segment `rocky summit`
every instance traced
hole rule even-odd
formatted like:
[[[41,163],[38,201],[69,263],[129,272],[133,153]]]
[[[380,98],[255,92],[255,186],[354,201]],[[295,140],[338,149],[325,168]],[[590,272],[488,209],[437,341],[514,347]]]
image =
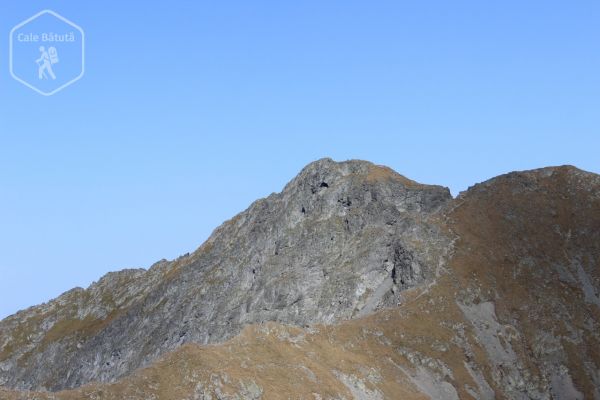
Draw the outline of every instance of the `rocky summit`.
[[[45,304],[24,310],[0,322],[0,399],[556,399],[600,399],[600,176],[567,166],[512,173],[475,185],[454,199],[445,187],[419,184],[385,167],[362,161],[335,162],[327,158],[310,164],[280,192],[255,202],[248,209],[221,225],[198,250],[172,261],[162,260],[148,269],[109,273],[86,289],[76,288]]]

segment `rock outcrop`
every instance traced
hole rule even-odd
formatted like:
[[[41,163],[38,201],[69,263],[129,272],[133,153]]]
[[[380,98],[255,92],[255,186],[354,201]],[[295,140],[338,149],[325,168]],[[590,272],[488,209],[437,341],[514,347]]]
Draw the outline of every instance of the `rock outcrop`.
[[[417,184],[386,168],[359,161],[340,163],[325,159],[309,165],[280,193],[255,202],[250,208],[219,227],[199,250],[172,262],[162,261],[147,270],[130,270],[109,274],[86,290],[76,289],[47,304],[22,312],[0,323],[0,380],[7,386],[19,389],[54,390],[77,387],[91,381],[110,382],[156,360],[159,356],[188,342],[206,344],[224,341],[237,334],[247,324],[273,321],[301,326],[318,323],[330,323],[369,313],[381,306],[398,304],[400,291],[431,279],[447,251],[449,242],[427,218],[449,203],[451,196],[446,188]]]
[[[600,177],[569,166],[507,174],[475,186],[453,199],[446,188],[417,184],[388,169],[360,161],[337,163],[327,159],[309,165],[279,193],[254,203],[249,209],[224,224],[195,252],[171,262],[161,261],[148,270],[130,270],[109,274],[86,290],[75,289],[47,304],[25,310],[0,322],[0,398],[16,398],[265,399],[309,398],[314,399],[470,399],[600,399]],[[39,391],[13,393],[10,389]]]

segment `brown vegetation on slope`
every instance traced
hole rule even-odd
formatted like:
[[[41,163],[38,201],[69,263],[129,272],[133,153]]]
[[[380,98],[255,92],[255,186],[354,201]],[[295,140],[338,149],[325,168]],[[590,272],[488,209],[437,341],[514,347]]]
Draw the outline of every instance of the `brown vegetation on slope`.
[[[31,398],[42,399],[208,399],[212,398],[317,399],[362,398],[366,399],[491,398],[598,398],[599,377],[593,374],[600,368],[600,301],[597,294],[600,283],[600,184],[598,176],[563,167],[506,175],[476,186],[459,196],[441,223],[456,239],[454,254],[433,283],[403,292],[399,308],[379,311],[373,315],[332,326],[292,327],[271,323],[246,327],[241,334],[226,343],[210,346],[186,345],[152,365],[114,384],[91,384],[78,389],[51,394],[0,392],[7,400]]]

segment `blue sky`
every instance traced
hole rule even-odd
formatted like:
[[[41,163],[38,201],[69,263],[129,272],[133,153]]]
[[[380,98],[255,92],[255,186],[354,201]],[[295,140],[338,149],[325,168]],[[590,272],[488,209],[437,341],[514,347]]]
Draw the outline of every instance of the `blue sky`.
[[[600,173],[600,3],[596,1],[411,2],[389,1],[214,2],[176,1],[136,2],[27,1],[5,0],[0,7],[0,30],[7,36],[13,26],[44,9],[51,9],[79,24],[86,33],[86,73],[82,80],[52,97],[43,97],[10,78],[7,61],[0,64],[0,317],[47,300],[75,286],[86,286],[108,271],[129,267],[147,267],[161,258],[172,258],[197,248],[217,225],[247,207],[254,200],[279,190],[308,162],[327,156],[339,160],[359,158],[387,165],[415,180],[449,186],[454,194],[477,182],[508,171],[567,163]],[[8,57],[8,40],[0,40],[0,60]]]

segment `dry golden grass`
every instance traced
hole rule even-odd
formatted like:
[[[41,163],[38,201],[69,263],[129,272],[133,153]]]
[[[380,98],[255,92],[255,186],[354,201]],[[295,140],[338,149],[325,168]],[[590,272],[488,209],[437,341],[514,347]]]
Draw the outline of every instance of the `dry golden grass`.
[[[442,364],[452,373],[442,378],[453,385],[461,399],[473,399],[466,387],[478,387],[464,364],[468,361],[477,365],[499,400],[507,395],[494,381],[492,363],[456,302],[465,301],[466,293],[476,293],[470,301],[476,302],[493,301],[499,323],[520,333],[509,342],[518,357],[534,378],[545,379],[539,355],[534,354],[535,339],[542,331],[551,332],[560,339],[575,387],[588,398],[593,398],[594,384],[583,368],[584,360],[591,360],[600,367],[600,342],[588,335],[578,344],[568,338],[573,328],[581,329],[589,318],[600,322],[600,311],[585,303],[580,287],[563,284],[552,263],[569,262],[578,248],[600,255],[600,200],[591,200],[584,190],[573,190],[571,170],[558,168],[551,180],[542,174],[526,176],[524,185],[535,189],[515,189],[514,177],[503,177],[490,184],[474,189],[457,201],[457,205],[449,215],[447,228],[458,237],[454,254],[447,267],[448,273],[439,277],[433,286],[412,289],[403,293],[403,304],[394,309],[380,311],[370,316],[330,326],[316,326],[305,329],[271,323],[249,326],[229,342],[210,346],[186,345],[155,363],[114,384],[91,384],[81,388],[52,394],[19,394],[0,391],[0,399],[12,400],[26,398],[67,400],[88,398],[101,399],[191,399],[200,394],[199,383],[211,393],[218,389],[224,394],[240,393],[244,387],[253,383],[260,387],[263,399],[314,399],[317,393],[324,399],[342,396],[351,399],[353,395],[337,374],[352,376],[361,381],[366,390],[377,391],[386,399],[424,399],[429,398],[414,386],[409,376],[418,366],[415,356],[423,362],[434,361],[428,368],[434,371]],[[57,336],[93,327],[95,322],[57,326]],[[398,179],[398,175],[382,167],[373,167],[369,179]],[[464,343],[459,343],[456,325],[464,328]],[[600,280],[600,266],[595,264],[592,279]]]

